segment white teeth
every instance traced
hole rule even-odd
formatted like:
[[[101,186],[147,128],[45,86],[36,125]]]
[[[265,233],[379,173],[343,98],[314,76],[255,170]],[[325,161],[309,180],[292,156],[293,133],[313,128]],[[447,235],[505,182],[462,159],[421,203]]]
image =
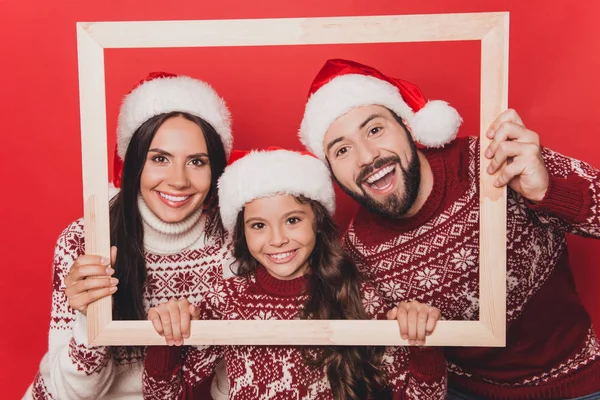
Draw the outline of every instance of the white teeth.
[[[276,259],[281,260],[279,259],[284,259],[292,255],[293,254],[293,250],[292,252],[283,253],[275,254],[271,254],[270,257]]]
[[[159,192],[159,195],[164,198],[170,201],[179,202],[183,201],[189,198],[191,196],[173,196]]]
[[[377,181],[394,170],[395,168],[394,164],[384,168],[377,173],[371,176],[367,179],[367,184],[371,184]]]

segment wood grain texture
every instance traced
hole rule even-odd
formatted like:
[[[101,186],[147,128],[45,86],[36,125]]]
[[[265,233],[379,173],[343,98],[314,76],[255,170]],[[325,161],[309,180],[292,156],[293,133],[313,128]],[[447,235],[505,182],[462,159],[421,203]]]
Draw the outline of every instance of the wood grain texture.
[[[472,40],[481,40],[481,149],[485,150],[488,142],[485,132],[494,118],[507,107],[508,81],[508,13],[488,13],[314,18],[238,20],[116,22],[77,23],[84,194],[84,206],[86,253],[110,257],[108,206],[105,90],[103,48],[234,46],[412,42]],[[480,277],[480,321],[441,321],[426,345],[439,346],[505,346],[506,270],[506,190],[494,188],[491,177],[484,172],[489,161],[481,154]],[[285,345],[303,344],[320,345],[404,345],[395,321],[194,321],[189,344],[262,344]],[[111,298],[104,298],[88,307],[88,338],[92,345],[157,345],[165,343],[148,321],[112,321]]]
[[[403,15],[346,17],[263,19],[228,20],[111,22],[79,23],[80,27],[105,48],[199,47],[230,46],[250,46],[363,43],[418,42],[468,40],[480,40],[503,19],[504,13],[474,13],[464,14]]]
[[[104,49],[77,25],[77,35],[79,74],[80,114],[82,154],[82,165],[84,208],[85,250],[86,254],[100,255],[110,259],[110,242],[108,196],[107,132],[106,120],[104,66]],[[111,298],[107,297],[90,304],[87,311],[88,329],[88,339],[91,343],[112,319],[112,303]]]

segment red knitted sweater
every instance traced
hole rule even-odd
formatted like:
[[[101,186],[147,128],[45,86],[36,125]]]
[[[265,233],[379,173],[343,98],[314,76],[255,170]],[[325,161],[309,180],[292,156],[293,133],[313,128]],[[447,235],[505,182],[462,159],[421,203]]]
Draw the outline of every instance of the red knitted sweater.
[[[541,203],[533,204],[509,189],[507,219],[507,348],[448,348],[446,354],[449,364],[450,386],[466,392],[493,399],[518,399],[569,398],[600,391],[600,343],[591,326],[591,319],[578,298],[570,269],[565,232],[600,238],[600,173],[584,163],[543,148],[543,159],[551,175],[549,190]],[[343,244],[361,270],[387,300],[414,299],[440,308],[445,319],[478,319],[479,199],[478,177],[479,171],[479,141],[474,138],[462,138],[443,149],[424,151],[433,171],[434,183],[432,192],[420,211],[414,217],[393,221],[385,220],[360,209],[344,235]]]
[[[195,398],[194,387],[203,380],[210,376],[219,361],[225,358],[228,377],[230,399],[333,399],[330,386],[324,371],[306,365],[300,347],[284,346],[226,346],[174,347],[161,346],[148,348],[143,379],[144,398],[151,399]],[[221,288],[215,287],[214,293],[206,297],[202,305],[202,319],[296,319],[307,297],[302,293],[306,282],[304,277],[288,281],[278,280],[269,275],[264,268],[259,268],[255,276],[246,278],[235,277],[225,280]],[[444,399],[446,392],[446,367],[442,350],[438,348],[418,348],[388,347],[383,358],[383,367],[396,399]],[[363,285],[363,304],[368,314],[374,318],[384,318],[388,309],[373,287]]]

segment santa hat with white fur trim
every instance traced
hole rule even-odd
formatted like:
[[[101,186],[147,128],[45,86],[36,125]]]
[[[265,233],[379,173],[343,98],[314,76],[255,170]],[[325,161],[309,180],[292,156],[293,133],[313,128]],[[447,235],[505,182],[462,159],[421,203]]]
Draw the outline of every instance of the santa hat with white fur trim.
[[[319,202],[333,215],[335,208],[335,195],[329,171],[325,165],[311,154],[275,148],[269,148],[265,150],[248,152],[242,151],[234,151],[231,158],[230,163],[218,181],[220,211],[223,225],[229,232],[233,232],[239,212],[244,208],[245,204],[256,199],[281,194],[301,195]]]
[[[210,85],[200,80],[185,76],[181,76],[163,72],[155,72],[150,74],[143,80],[125,97],[120,110],[117,126],[117,155],[121,160],[115,159],[115,167],[113,183],[118,187],[120,186],[120,167],[127,151],[128,146],[135,131],[147,120],[157,115],[176,111],[185,112],[203,119],[211,125],[220,137],[227,157],[230,155],[233,143],[230,114],[225,102]]]
[[[374,68],[351,61],[339,59],[333,59],[327,61],[312,83],[299,133],[302,143],[321,160],[325,160],[323,139],[328,129],[335,120],[356,107],[368,105],[381,105],[393,111],[407,123],[416,141],[427,147],[440,147],[454,139],[462,120],[458,112],[444,101],[427,101],[418,87],[406,81],[388,77]]]

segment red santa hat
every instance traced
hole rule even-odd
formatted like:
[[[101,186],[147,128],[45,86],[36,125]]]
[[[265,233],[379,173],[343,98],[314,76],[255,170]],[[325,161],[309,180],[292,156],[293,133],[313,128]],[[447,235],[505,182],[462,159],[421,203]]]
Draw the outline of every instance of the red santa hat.
[[[302,143],[319,158],[324,160],[323,139],[331,124],[338,118],[356,107],[368,105],[381,105],[393,111],[405,121],[416,141],[427,147],[440,147],[454,139],[462,122],[461,118],[457,111],[447,103],[439,100],[427,101],[418,87],[404,80],[387,77],[376,69],[353,61],[337,59],[327,61],[314,80],[310,88],[309,95],[299,133]]]
[[[161,72],[153,72],[137,84],[131,92],[126,95],[121,106],[117,126],[117,142],[115,158],[113,183],[116,187],[120,187],[122,165],[128,146],[135,131],[145,122],[153,116],[176,111],[185,112],[203,119],[211,125],[220,137],[225,150],[226,156],[230,155],[233,143],[230,113],[224,101],[208,83],[190,77]]]
[[[335,208],[335,195],[329,171],[326,166],[313,155],[305,152],[298,152],[271,147],[264,150],[244,151],[234,151],[231,157],[230,165],[226,169],[218,181],[219,199],[219,206],[223,225],[229,232],[233,232],[239,212],[244,208],[245,204],[256,199],[281,194],[301,195],[319,202],[333,215]]]

